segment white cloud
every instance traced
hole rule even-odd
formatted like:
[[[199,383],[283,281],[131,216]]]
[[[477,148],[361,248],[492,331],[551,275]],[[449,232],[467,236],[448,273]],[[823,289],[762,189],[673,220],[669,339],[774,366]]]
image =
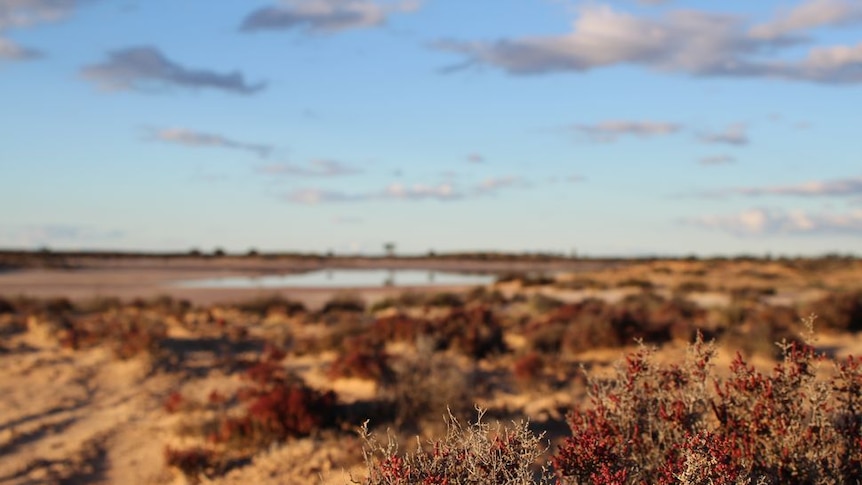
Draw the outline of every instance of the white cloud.
[[[413,12],[421,6],[420,2],[413,0],[384,2],[368,0],[283,0],[279,5],[260,8],[250,13],[243,21],[241,27],[242,31],[305,29],[314,33],[334,33],[352,29],[359,29],[375,27],[383,25],[390,14]]]
[[[681,125],[675,123],[648,121],[610,120],[594,124],[577,124],[571,127],[576,132],[584,135],[593,141],[602,142],[611,142],[615,141],[622,136],[634,136],[643,138],[657,136],[668,135],[676,133],[682,129]]]
[[[590,2],[581,8],[570,33],[559,35],[526,37],[494,41],[440,41],[435,45],[440,49],[462,54],[467,60],[460,65],[486,64],[520,75],[571,71],[580,72],[615,65],[635,65],[661,72],[703,76],[740,77],[763,77],[827,83],[862,83],[861,55],[862,45],[812,48],[802,59],[785,61],[784,50],[811,42],[795,34],[782,34],[780,30],[769,36],[754,32],[743,17],[690,10],[673,10],[657,16],[640,17]]]
[[[845,214],[825,213],[809,213],[804,211],[761,208],[753,208],[736,214],[724,215],[709,215],[686,219],[681,222],[685,224],[719,230],[742,236],[783,234],[788,235],[819,234],[848,234],[862,236],[862,210],[856,210]]]
[[[273,148],[271,145],[241,142],[216,134],[206,133],[180,128],[169,128],[165,129],[154,130],[151,135],[155,140],[194,147],[218,147],[250,151],[262,157],[268,156],[271,152]]]
[[[785,35],[822,27],[834,27],[849,26],[862,23],[862,4],[857,0],[808,0],[800,3],[793,8],[769,22],[755,26],[751,29],[751,33],[755,36],[763,38],[775,38]]]

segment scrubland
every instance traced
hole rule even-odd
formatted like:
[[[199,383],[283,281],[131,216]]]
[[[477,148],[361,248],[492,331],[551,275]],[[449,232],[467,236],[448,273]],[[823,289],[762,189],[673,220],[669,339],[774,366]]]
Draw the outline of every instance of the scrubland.
[[[862,261],[832,258],[817,260],[642,261],[586,272],[505,275],[493,285],[454,292],[412,291],[367,301],[362,293],[340,293],[318,307],[277,295],[230,303],[197,305],[169,296],[143,300],[0,297],[0,484],[51,483],[362,483],[366,484],[687,483],[857,483],[862,473],[862,368],[862,309]]]

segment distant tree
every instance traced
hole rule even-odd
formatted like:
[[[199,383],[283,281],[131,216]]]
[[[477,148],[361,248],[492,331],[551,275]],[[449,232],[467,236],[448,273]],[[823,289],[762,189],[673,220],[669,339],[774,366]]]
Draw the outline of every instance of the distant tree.
[[[201,250],[196,248],[194,248],[189,251],[188,255],[194,257],[200,257],[202,254]]]
[[[214,256],[218,257],[222,257],[226,255],[226,252],[221,248],[216,248],[213,253]]]
[[[432,258],[436,257],[436,253],[435,250],[431,249],[429,249],[427,255],[427,257]]]
[[[259,256],[259,254],[258,250],[254,248],[250,248],[247,253],[247,256],[251,257],[255,257]]]
[[[387,256],[388,257],[394,257],[395,255],[395,243],[391,242],[388,242],[384,244],[384,249]]]

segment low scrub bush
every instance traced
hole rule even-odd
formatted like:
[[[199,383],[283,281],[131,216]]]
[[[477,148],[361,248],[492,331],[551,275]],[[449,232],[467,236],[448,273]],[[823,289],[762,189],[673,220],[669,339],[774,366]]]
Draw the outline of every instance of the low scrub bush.
[[[283,353],[271,350],[264,353],[260,361],[246,369],[244,377],[251,385],[241,388],[236,395],[236,400],[244,406],[242,415],[222,415],[216,426],[217,430],[209,436],[210,442],[231,444],[241,447],[259,448],[275,441],[282,441],[290,437],[306,436],[322,428],[334,425],[336,421],[336,395],[333,391],[321,392],[309,387],[298,377],[289,372],[278,362],[285,357]],[[229,399],[225,396],[211,394],[210,401],[223,402]]]
[[[474,392],[473,385],[474,378],[472,372],[461,368],[449,358],[441,355],[435,355],[431,349],[421,344],[416,355],[391,362],[394,374],[392,381],[384,383],[379,392],[383,400],[390,405],[395,424],[400,428],[407,428],[417,432],[422,426],[438,422],[442,410],[449,408],[451,413],[458,417],[465,417],[470,410]]]
[[[482,422],[483,414],[481,410],[476,422],[465,426],[450,414],[446,421],[448,431],[442,439],[429,443],[427,447],[420,446],[415,452],[399,454],[398,444],[390,437],[386,445],[379,442],[368,430],[367,423],[360,430],[364,443],[364,457],[368,474],[364,479],[353,483],[368,485],[462,484],[491,485],[517,485],[552,484],[552,478],[546,470],[533,466],[547,448],[542,442],[542,436],[534,436],[525,422],[515,423],[510,427],[492,426]]]
[[[577,303],[564,305],[551,312],[544,318],[530,325],[526,333],[531,349],[543,352],[556,352],[563,351],[575,353],[597,348],[622,346],[631,344],[636,340],[654,343],[663,343],[673,339],[690,341],[698,330],[706,325],[706,312],[692,303],[680,299],[668,300],[650,293],[629,296],[617,304],[609,304],[597,299],[587,299]]]
[[[855,483],[862,472],[862,449],[860,445],[862,366],[854,357],[836,363],[836,370],[828,380],[818,379],[816,372],[823,359],[808,346],[785,342],[782,346],[783,358],[768,375],[757,371],[738,354],[725,380],[714,376],[710,362],[715,349],[699,339],[689,347],[688,359],[681,365],[659,365],[646,347],[628,357],[609,381],[590,380],[591,405],[574,410],[569,419],[572,435],[559,449],[552,460],[562,483],[632,484],[639,483],[679,484],[680,477],[698,477],[693,483],[771,483],[778,484]]]
[[[240,392],[241,398],[247,405],[244,415],[237,417],[226,417],[220,422],[218,431],[210,437],[211,442],[233,444],[241,447],[248,446],[259,448],[275,441],[283,441],[291,437],[306,436],[320,429],[335,424],[336,412],[335,413],[336,395],[331,391],[322,393],[300,383],[290,382],[281,382],[262,388],[247,388]]]
[[[602,485],[669,484],[857,484],[862,476],[862,359],[853,356],[832,361],[829,373],[827,359],[807,343],[779,342],[782,358],[770,372],[760,372],[737,353],[726,376],[714,370],[715,347],[698,336],[689,346],[684,361],[670,364],[658,362],[653,350],[644,346],[625,357],[609,378],[588,377],[589,401],[568,414],[570,434],[550,458],[558,484],[597,484]],[[482,485],[501,483],[551,483],[545,474],[533,475],[531,466],[541,457],[540,439],[523,426],[488,434],[487,428],[451,425],[445,438],[411,453],[399,454],[397,444],[381,445],[363,429],[367,475],[362,484],[466,483]],[[810,330],[813,319],[806,320]]]
[[[455,293],[449,292],[438,292],[440,293],[435,293],[427,297],[423,302],[427,306],[433,307],[454,308],[464,306],[464,302],[461,296]]]
[[[536,386],[537,383],[541,382],[541,375],[545,366],[545,360],[542,355],[536,352],[530,352],[518,358],[512,365],[512,375],[517,383],[521,386],[525,388]]]
[[[380,342],[403,341],[415,343],[418,339],[424,339],[430,342],[435,350],[453,349],[476,359],[481,359],[491,354],[502,353],[508,350],[503,337],[503,328],[496,314],[488,306],[478,306],[470,308],[457,308],[434,320],[412,318],[404,315],[396,315],[375,320],[371,327],[370,335]]]
[[[121,314],[117,315],[105,315],[99,314],[95,316],[71,318],[63,318],[60,325],[61,329],[58,335],[60,344],[64,347],[76,350],[94,347],[103,344],[108,344],[119,359],[128,359],[142,353],[156,353],[161,347],[162,342],[167,335],[167,329],[163,321],[159,318],[136,315]]]
[[[253,313],[259,316],[263,317],[273,313],[280,313],[291,316],[306,312],[306,307],[302,303],[285,298],[277,294],[259,298],[243,302],[237,304],[237,308],[245,312]]]
[[[560,307],[564,304],[561,300],[539,293],[535,293],[530,299],[530,307],[535,311],[541,314],[547,313]]]
[[[859,332],[862,328],[862,289],[857,291],[841,292],[832,293],[806,306],[805,312],[818,315],[818,322],[824,327],[830,330],[839,331]]]
[[[164,458],[167,466],[176,468],[193,481],[199,480],[203,476],[210,477],[220,474],[215,470],[218,466],[218,460],[217,455],[214,451],[198,447],[183,449],[177,449],[169,447],[165,447],[164,452]]]
[[[359,295],[352,293],[341,293],[336,295],[326,302],[320,311],[322,314],[326,314],[336,312],[363,313],[366,308],[366,303]]]
[[[380,382],[386,382],[392,380],[393,374],[389,361],[390,359],[385,350],[384,344],[363,336],[351,339],[346,342],[338,356],[329,367],[328,374],[330,378],[357,378],[368,379]]]

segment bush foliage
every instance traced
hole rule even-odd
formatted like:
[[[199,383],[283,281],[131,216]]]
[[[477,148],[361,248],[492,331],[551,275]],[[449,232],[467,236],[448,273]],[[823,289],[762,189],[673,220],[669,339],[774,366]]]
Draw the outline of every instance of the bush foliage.
[[[782,358],[769,373],[759,372],[738,353],[725,378],[712,365],[716,347],[699,336],[687,349],[685,361],[674,364],[659,364],[652,349],[642,346],[618,365],[613,376],[606,379],[588,378],[590,402],[573,410],[568,417],[570,434],[550,458],[558,484],[664,484],[687,483],[710,484],[857,484],[862,474],[862,359],[849,357],[833,362],[832,372],[824,375],[827,359],[808,344],[784,341],[779,344]],[[523,428],[505,431],[490,439],[485,427],[450,426],[447,437],[412,454],[398,455],[396,445],[381,446],[366,435],[367,484],[448,483],[490,484],[501,483],[531,483],[548,479],[540,474],[538,479],[526,472],[539,456],[530,452],[541,440]],[[500,475],[500,470],[519,471],[510,475]]]

